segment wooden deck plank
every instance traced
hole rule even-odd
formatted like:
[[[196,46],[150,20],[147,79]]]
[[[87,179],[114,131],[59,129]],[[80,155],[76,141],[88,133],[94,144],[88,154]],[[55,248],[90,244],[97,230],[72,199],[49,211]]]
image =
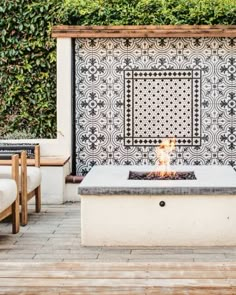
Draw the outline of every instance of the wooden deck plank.
[[[17,278],[47,278],[60,279],[60,278],[71,279],[126,279],[130,278],[135,279],[169,279],[167,278],[176,279],[232,279],[236,279],[236,272],[228,271],[203,271],[201,270],[197,271],[193,270],[181,271],[171,271],[165,270],[161,271],[142,271],[138,270],[130,271],[101,271],[103,270],[95,271],[74,271],[54,270],[50,271],[40,270],[36,270],[34,271],[25,269],[23,273],[16,270],[6,270],[0,273],[0,279],[8,278],[12,277]]]
[[[139,286],[140,287],[182,287],[180,288],[189,287],[216,287],[221,288],[232,287],[232,286],[236,287],[236,279],[196,279],[198,278],[190,279],[146,279],[132,279],[128,278],[124,279],[87,279],[47,278],[46,277],[37,279],[33,278],[23,277],[25,278],[14,278],[1,278],[0,287],[9,287],[14,285],[15,288],[20,287],[34,287],[36,288],[41,286],[48,287],[84,287],[88,286],[95,287],[135,287]]]
[[[154,262],[150,263],[144,262],[128,262],[130,263],[122,262],[59,262],[39,262],[35,261],[25,262],[5,261],[1,261],[0,266],[0,270],[13,269],[31,269],[46,270],[44,269],[56,270],[60,269],[67,270],[102,270],[115,271],[124,270],[129,271],[136,270],[155,271],[162,270],[160,271],[169,270],[201,270],[205,271],[222,270],[236,270],[236,263],[232,262],[193,262]]]
[[[19,287],[15,292],[11,288],[5,287],[7,288],[1,288],[0,295],[6,294],[11,295],[21,294],[22,295],[63,295],[91,295],[95,294],[108,295],[232,295],[236,294],[236,288],[225,288],[223,291],[218,288],[170,288],[148,287],[124,288],[108,287],[95,288],[91,287],[81,288],[66,287],[62,289],[56,288],[46,288],[44,287],[35,289],[34,287],[30,288],[24,288]]]

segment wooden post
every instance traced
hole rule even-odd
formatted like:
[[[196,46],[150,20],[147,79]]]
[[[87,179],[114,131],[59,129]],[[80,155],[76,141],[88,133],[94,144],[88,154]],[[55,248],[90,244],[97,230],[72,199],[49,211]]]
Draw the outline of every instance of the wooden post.
[[[36,201],[35,205],[35,209],[38,214],[41,210],[41,186],[39,185],[35,190],[35,199],[36,197],[35,203]],[[39,168],[40,168],[40,147],[41,146],[37,145],[35,147],[35,166]]]
[[[36,200],[35,209],[38,214],[41,210],[41,186],[38,186],[35,191]]]
[[[19,156],[17,155],[13,155],[12,158],[12,179],[14,179],[16,183],[17,187],[17,192],[16,199],[12,206],[12,233],[15,234],[19,232],[20,223],[19,220],[20,219],[19,216]]]
[[[36,167],[40,167],[40,147],[41,146],[37,145],[35,147],[35,165]]]
[[[27,193],[27,155],[26,151],[22,151],[21,154],[21,195],[20,193],[21,201],[20,199],[21,207],[21,225],[26,225],[28,221],[28,217],[27,200],[28,202]]]

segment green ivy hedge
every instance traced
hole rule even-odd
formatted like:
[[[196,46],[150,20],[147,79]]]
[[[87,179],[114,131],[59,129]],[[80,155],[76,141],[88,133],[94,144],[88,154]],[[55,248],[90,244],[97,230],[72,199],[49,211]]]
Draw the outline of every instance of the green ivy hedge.
[[[51,38],[51,25],[60,21],[57,14],[60,10],[60,1],[50,0],[41,1],[19,0],[4,0],[0,5],[0,113],[1,117],[0,124],[0,138],[14,138],[14,134],[21,132],[27,137],[52,138],[56,136],[56,53],[55,51],[56,41]]]
[[[39,1],[27,0],[2,0],[0,4],[0,112],[1,116],[0,125],[0,138],[28,137],[51,138],[56,137],[56,40],[51,38],[51,31],[52,25],[60,24],[79,25],[106,25],[170,24],[236,24],[236,0],[91,0],[43,0]]]
[[[236,24],[236,0],[92,0],[66,0],[65,3],[64,14],[66,18],[65,20],[67,24],[80,24],[87,25],[92,24],[103,25],[107,25],[111,24],[116,25],[124,25],[159,24],[163,25],[174,24]]]

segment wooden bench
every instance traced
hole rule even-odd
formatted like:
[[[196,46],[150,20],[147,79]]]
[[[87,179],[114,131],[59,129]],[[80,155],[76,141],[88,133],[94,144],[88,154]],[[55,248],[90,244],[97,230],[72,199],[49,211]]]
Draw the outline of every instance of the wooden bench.
[[[40,170],[42,175],[41,190],[41,202],[45,204],[62,204],[65,200],[66,191],[67,191],[65,181],[67,175],[70,174],[70,156],[40,156]],[[27,158],[27,167],[36,165],[34,159]],[[10,160],[4,160],[6,161],[1,161],[0,165],[10,165]],[[32,199],[31,203],[35,201]]]

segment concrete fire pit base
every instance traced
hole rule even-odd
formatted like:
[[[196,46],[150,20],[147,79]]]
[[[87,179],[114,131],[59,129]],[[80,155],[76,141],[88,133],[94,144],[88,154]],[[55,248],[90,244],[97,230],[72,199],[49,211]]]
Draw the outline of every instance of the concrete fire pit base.
[[[86,246],[214,246],[223,246],[236,245],[236,174],[231,167],[205,166],[206,170],[202,167],[177,167],[177,169],[195,171],[198,180],[178,181],[131,181],[126,178],[131,167],[99,167],[92,169],[80,186],[81,202],[81,243]],[[140,171],[153,168],[135,167]],[[212,176],[208,172],[212,169]],[[208,181],[204,180],[208,174]]]
[[[81,224],[82,234],[81,239],[83,245],[99,246],[177,246],[236,245],[236,197],[232,196],[201,196],[197,195],[187,196],[159,196],[141,195],[143,196],[117,195],[97,196],[81,196]],[[161,201],[165,202],[164,208],[159,205]]]

